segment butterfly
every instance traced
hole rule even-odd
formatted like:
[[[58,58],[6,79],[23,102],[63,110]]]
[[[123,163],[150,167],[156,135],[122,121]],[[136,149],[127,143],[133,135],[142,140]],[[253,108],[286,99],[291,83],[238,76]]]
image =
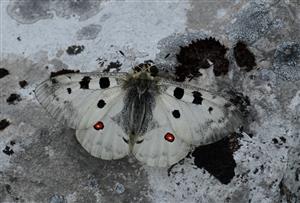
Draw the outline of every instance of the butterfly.
[[[86,151],[95,157],[107,160],[120,159],[132,153],[140,161],[149,165],[162,167],[174,164],[185,157],[194,146],[205,145],[221,139],[240,125],[240,116],[236,107],[223,97],[215,93],[184,83],[166,79],[158,75],[158,68],[152,63],[147,62],[134,67],[132,73],[101,73],[97,72],[83,73],[71,73],[52,77],[39,85],[35,91],[36,98],[45,109],[58,121],[62,121],[70,127],[76,130],[76,138]]]

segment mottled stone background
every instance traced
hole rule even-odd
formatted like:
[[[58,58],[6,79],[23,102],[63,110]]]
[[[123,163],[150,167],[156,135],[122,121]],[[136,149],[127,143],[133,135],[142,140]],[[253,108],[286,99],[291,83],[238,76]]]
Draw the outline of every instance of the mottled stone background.
[[[101,0],[26,0],[14,1],[0,0],[1,11],[0,118],[0,202],[49,202],[53,203],[70,202],[214,202],[300,202],[300,21],[300,0],[237,0],[215,1],[190,0],[178,1],[139,1],[127,0],[123,1]],[[172,168],[153,168],[141,165],[132,156],[116,161],[106,161],[94,158],[87,153],[75,139],[74,130],[67,128],[50,117],[35,99],[33,91],[38,84],[49,77],[50,73],[63,69],[70,69],[83,71],[103,71],[107,66],[119,68],[123,71],[127,71],[134,65],[150,59],[165,69],[173,71],[180,46],[187,46],[192,40],[214,37],[228,48],[229,71],[226,75],[215,77],[208,68],[202,77],[196,78],[190,82],[203,87],[215,89],[219,91],[233,89],[249,99],[249,116],[246,123],[244,136],[239,136],[235,141],[235,150],[232,150],[229,169],[232,176],[226,181],[221,181],[205,167],[200,167],[191,155]],[[232,49],[239,40],[244,41],[255,56],[257,66],[248,72],[237,66]],[[212,164],[211,171],[217,168],[219,164]],[[207,155],[206,149],[201,148],[203,156]],[[226,167],[221,167],[219,172],[223,173]],[[213,163],[215,154],[209,161]]]

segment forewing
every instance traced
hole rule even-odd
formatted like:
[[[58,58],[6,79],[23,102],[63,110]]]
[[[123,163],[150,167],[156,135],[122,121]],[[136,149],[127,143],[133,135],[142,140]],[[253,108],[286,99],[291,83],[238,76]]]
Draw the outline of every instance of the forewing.
[[[35,91],[36,97],[40,103],[56,120],[65,122],[70,127],[76,129],[81,129],[88,128],[94,125],[94,123],[109,112],[109,111],[117,101],[123,98],[124,94],[121,88],[121,84],[124,77],[123,73],[119,75],[104,73],[75,73],[73,74],[67,74],[54,77],[44,82],[37,87]],[[104,105],[101,109],[100,107]]]

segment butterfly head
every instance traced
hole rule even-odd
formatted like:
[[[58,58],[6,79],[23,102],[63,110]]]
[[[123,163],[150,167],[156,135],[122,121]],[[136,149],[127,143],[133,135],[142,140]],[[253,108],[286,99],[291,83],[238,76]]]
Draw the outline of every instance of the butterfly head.
[[[140,64],[134,67],[133,68],[133,72],[134,72],[133,76],[136,78],[147,79],[152,79],[157,76],[158,72],[158,68],[156,67],[152,61],[147,61],[145,62]]]

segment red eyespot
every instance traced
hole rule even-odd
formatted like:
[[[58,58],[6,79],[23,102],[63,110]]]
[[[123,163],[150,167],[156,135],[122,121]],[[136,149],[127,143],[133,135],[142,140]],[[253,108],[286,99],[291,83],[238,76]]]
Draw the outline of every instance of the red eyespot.
[[[103,122],[99,121],[93,126],[96,130],[101,130],[105,127],[104,126]]]
[[[171,142],[173,142],[175,140],[175,136],[171,133],[167,132],[169,133],[166,133],[164,137],[166,141]]]

